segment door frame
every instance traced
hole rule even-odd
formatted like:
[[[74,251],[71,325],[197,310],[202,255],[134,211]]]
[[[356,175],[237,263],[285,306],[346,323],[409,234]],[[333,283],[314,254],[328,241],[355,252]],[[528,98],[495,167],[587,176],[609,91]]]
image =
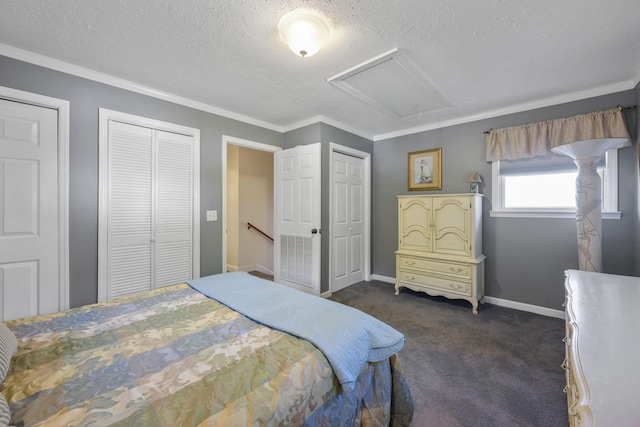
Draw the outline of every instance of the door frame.
[[[51,97],[1,86],[0,87],[0,98],[55,110],[57,111],[57,134],[58,159],[57,163],[58,171],[57,183],[58,189],[58,263],[59,269],[58,279],[59,297],[59,310],[67,310],[69,306],[69,178],[69,155],[70,101]]]
[[[283,149],[283,148],[259,142],[248,140],[227,135],[222,135],[221,159],[222,161],[222,201],[221,208],[222,218],[221,222],[222,230],[222,252],[221,256],[222,264],[222,273],[227,273],[227,184],[227,145],[233,145],[248,148],[256,150],[274,153]]]
[[[335,249],[333,239],[334,207],[334,196],[333,192],[334,184],[334,154],[336,152],[360,158],[364,161],[364,171],[363,175],[364,187],[363,207],[364,215],[363,221],[364,239],[364,261],[363,265],[365,281],[371,281],[371,262],[370,258],[371,250],[370,246],[371,242],[371,222],[370,218],[371,214],[371,154],[335,143],[330,142],[330,167],[329,222],[330,226],[329,241],[329,296],[333,291],[334,287],[333,256]]]

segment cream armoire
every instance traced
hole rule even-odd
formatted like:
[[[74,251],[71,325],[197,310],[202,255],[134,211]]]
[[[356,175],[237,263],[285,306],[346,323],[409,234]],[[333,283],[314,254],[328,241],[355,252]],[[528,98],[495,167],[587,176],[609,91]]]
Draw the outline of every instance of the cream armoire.
[[[396,295],[404,287],[434,296],[442,296],[452,299],[461,299],[469,301],[472,305],[474,314],[477,314],[478,303],[484,298],[484,263],[485,257],[482,253],[482,195],[470,193],[466,194],[450,194],[403,196],[398,196],[398,249],[396,253]]]

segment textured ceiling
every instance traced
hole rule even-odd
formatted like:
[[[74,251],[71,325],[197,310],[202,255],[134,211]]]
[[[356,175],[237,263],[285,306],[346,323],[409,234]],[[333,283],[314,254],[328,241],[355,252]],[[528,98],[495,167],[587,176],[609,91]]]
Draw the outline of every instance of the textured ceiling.
[[[632,88],[640,78],[640,1],[636,0],[322,0],[295,1],[275,0],[68,0],[62,1],[0,0],[0,55],[16,48],[96,71],[154,89],[213,106],[223,112],[261,122],[274,129],[287,130],[320,118],[331,123],[373,139],[430,128]],[[399,48],[453,106],[400,121],[328,83],[327,79],[395,48]],[[294,55],[278,37],[277,22],[282,15],[297,7],[316,8],[330,20],[334,29],[330,43],[313,57],[303,58]]]

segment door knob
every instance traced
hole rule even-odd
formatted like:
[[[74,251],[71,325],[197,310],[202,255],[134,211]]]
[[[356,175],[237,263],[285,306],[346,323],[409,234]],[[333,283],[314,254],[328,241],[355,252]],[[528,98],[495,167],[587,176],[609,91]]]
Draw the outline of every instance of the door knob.
[[[317,234],[318,232],[319,231],[315,228],[311,230],[312,235],[313,234]]]

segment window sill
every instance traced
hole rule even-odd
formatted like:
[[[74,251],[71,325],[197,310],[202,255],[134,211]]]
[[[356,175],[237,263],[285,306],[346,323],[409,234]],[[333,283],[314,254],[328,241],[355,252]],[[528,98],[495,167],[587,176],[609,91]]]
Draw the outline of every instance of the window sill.
[[[520,218],[548,218],[571,219],[575,220],[576,216],[576,212],[545,212],[523,211],[490,211],[490,217],[497,217]],[[621,211],[609,211],[607,212],[602,212],[602,219],[621,219]]]

